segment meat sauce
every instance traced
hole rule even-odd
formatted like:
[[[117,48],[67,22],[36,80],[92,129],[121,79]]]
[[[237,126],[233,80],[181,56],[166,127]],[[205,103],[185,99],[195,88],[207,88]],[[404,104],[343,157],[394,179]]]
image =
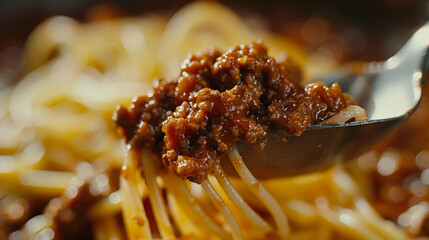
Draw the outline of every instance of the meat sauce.
[[[90,219],[89,212],[90,208],[95,203],[104,197],[106,197],[113,192],[119,190],[119,171],[115,170],[107,170],[109,171],[94,174],[94,175],[79,181],[75,181],[65,190],[63,194],[56,198],[53,198],[46,206],[43,213],[54,222],[51,227],[54,232],[54,240],[73,240],[77,239],[82,240],[89,240],[94,239],[93,232],[93,225],[94,219]]]
[[[189,57],[183,62],[179,76],[169,81],[163,80],[155,81],[153,89],[148,95],[139,97],[127,108],[121,106],[116,111],[114,117],[118,130],[128,144],[138,148],[146,147],[161,154],[164,165],[177,175],[195,182],[199,182],[207,177],[207,173],[219,162],[220,157],[230,151],[236,141],[240,141],[258,146],[262,151],[264,138],[272,129],[283,129],[287,135],[300,136],[308,126],[320,123],[334,115],[349,105],[353,103],[349,96],[342,93],[338,84],[328,87],[320,83],[312,83],[305,86],[301,86],[302,76],[300,69],[290,61],[278,62],[267,54],[267,49],[263,42],[252,42],[246,45],[242,45],[232,48],[223,54],[217,50],[212,48]]]

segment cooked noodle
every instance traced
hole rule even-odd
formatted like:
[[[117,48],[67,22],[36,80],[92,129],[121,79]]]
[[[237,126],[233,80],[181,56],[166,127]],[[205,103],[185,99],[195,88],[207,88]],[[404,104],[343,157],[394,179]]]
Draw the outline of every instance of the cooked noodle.
[[[208,239],[277,238],[304,239],[407,239],[404,230],[379,216],[364,198],[364,193],[354,186],[359,184],[341,165],[325,172],[285,179],[258,181],[247,168],[237,149],[233,148],[228,155],[241,179],[229,179],[218,164],[212,177],[202,182],[200,195],[190,190],[187,180],[182,180],[156,165],[149,149],[125,149],[123,141],[118,137],[111,121],[111,116],[117,104],[129,104],[131,97],[146,94],[150,89],[151,81],[155,76],[169,77],[177,75],[178,67],[186,54],[212,45],[221,49],[260,38],[265,40],[271,50],[270,55],[278,57],[287,55],[303,66],[306,56],[289,41],[269,33],[254,30],[232,11],[215,2],[199,1],[184,7],[168,21],[163,17],[152,15],[83,24],[66,17],[54,17],[41,24],[29,37],[26,47],[26,75],[16,86],[0,91],[0,210],[4,211],[21,199],[35,199],[46,207],[50,198],[58,199],[79,179],[89,182],[99,197],[88,205],[85,217],[91,222],[94,239],[148,239],[155,237],[170,239],[181,237]],[[44,210],[39,216],[36,210],[28,210],[30,216],[19,216],[26,221],[8,239],[34,238],[51,235],[58,226],[54,216]],[[346,122],[352,119],[360,121],[366,117],[362,108],[351,106],[323,123],[328,124]],[[122,169],[120,177],[112,173],[107,180],[97,174]],[[338,185],[338,181],[353,184],[349,190]],[[119,178],[120,189],[115,189],[115,179]],[[123,222],[117,218],[122,215]]]
[[[341,111],[337,114],[323,122],[323,124],[330,124],[345,123],[350,121],[351,120],[358,121],[362,121],[367,120],[366,118],[366,114],[364,109],[356,105],[350,105]]]
[[[229,157],[240,177],[251,190],[261,201],[266,207],[276,221],[277,229],[278,233],[280,237],[285,238],[288,236],[290,229],[286,217],[277,201],[273,198],[271,194],[257,181],[247,168],[242,159],[237,149],[233,148],[229,153]]]
[[[223,171],[221,165],[216,165],[214,174],[219,183],[233,203],[237,206],[250,221],[264,233],[267,234],[273,231],[266,221],[257,214],[246,202],[233,187]]]

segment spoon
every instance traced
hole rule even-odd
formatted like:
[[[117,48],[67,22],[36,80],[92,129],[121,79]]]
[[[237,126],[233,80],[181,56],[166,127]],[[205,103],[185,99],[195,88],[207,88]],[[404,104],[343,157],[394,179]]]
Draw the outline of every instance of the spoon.
[[[242,156],[244,161],[254,176],[260,179],[275,178],[298,175],[326,170],[336,164],[350,160],[365,152],[385,138],[396,127],[406,120],[418,108],[422,95],[422,86],[426,77],[426,71],[428,66],[429,26],[429,22],[415,32],[411,38],[395,55],[384,62],[367,64],[366,70],[360,73],[352,73],[347,70],[343,69],[319,79],[327,85],[337,82],[341,87],[343,91],[351,95],[358,104],[366,110],[368,120],[364,121],[341,124],[319,125],[314,125],[306,129],[301,136],[287,136],[287,142],[277,142],[276,137],[283,132],[278,130],[271,133],[263,152],[256,151],[252,147],[241,142],[236,143],[236,147]],[[237,176],[230,161],[221,161],[226,173],[232,176]]]

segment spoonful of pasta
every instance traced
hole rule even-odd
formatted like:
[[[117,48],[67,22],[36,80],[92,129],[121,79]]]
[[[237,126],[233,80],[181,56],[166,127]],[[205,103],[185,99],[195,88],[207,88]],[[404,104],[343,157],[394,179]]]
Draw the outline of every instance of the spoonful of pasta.
[[[325,170],[337,163],[351,160],[381,141],[397,126],[411,115],[418,108],[422,93],[422,86],[426,78],[428,63],[429,31],[429,24],[427,23],[416,32],[412,37],[395,55],[384,62],[376,63],[370,63],[364,66],[365,70],[359,73],[353,73],[345,68],[319,79],[327,85],[338,83],[344,93],[348,93],[366,112],[367,120],[361,121],[365,118],[361,108],[352,105],[333,116],[320,124],[310,126],[299,136],[286,136],[281,142],[283,131],[278,130],[272,132],[266,143],[263,151],[258,151],[243,142],[236,143],[235,155],[239,152],[243,160],[254,176],[258,178],[272,178],[289,176],[321,171]],[[222,161],[222,165],[227,172],[234,172],[230,161]]]
[[[198,183],[206,181],[208,174],[231,175],[249,176],[248,182],[254,182],[253,178],[272,178],[296,175],[325,170],[336,163],[351,159],[383,139],[392,129],[410,116],[418,106],[422,93],[422,87],[427,61],[427,50],[429,42],[429,24],[419,29],[403,48],[386,62],[368,65],[369,70],[358,74],[347,72],[337,73],[306,85],[302,85],[302,75],[299,67],[289,60],[278,62],[268,55],[268,50],[264,43],[259,41],[234,47],[223,53],[213,48],[191,55],[183,62],[179,76],[170,80],[158,80],[154,82],[153,90],[146,95],[134,99],[129,107],[118,106],[113,118],[120,133],[132,152],[151,152],[160,159],[161,166],[177,176]]]

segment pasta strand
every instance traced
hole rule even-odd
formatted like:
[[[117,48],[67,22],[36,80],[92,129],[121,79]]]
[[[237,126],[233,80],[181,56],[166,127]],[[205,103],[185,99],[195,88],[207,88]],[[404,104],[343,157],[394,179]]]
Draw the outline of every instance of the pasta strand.
[[[240,209],[247,218],[263,232],[266,233],[272,232],[273,230],[264,219],[259,216],[246,202],[239,194],[234,188],[226,176],[222,169],[220,165],[216,165],[214,170],[214,174],[217,180],[227,194],[228,198]]]
[[[198,203],[195,199],[191,194],[183,181],[177,177],[170,173],[162,175],[163,179],[166,183],[166,187],[169,192],[173,193],[174,197],[185,210],[188,215],[195,224],[204,223],[198,226],[200,230],[204,230],[208,233],[214,234],[224,239],[230,239],[232,236],[224,230],[217,225],[201,208]]]
[[[251,190],[264,204],[272,215],[276,222],[278,234],[283,238],[286,238],[289,234],[290,231],[288,222],[286,217],[283,211],[278,203],[274,198],[256,179],[251,173],[246,166],[241,157],[237,149],[234,146],[228,154],[231,161],[236,171],[237,171],[241,178]]]
[[[241,239],[243,238],[241,229],[240,228],[237,222],[229,209],[216,192],[208,180],[204,180],[201,184],[202,187],[214,204],[224,216],[230,227],[232,232],[233,239]]]
[[[156,180],[156,174],[157,172],[153,164],[152,153],[147,149],[143,149],[141,155],[145,172],[145,179],[147,184],[147,188],[149,193],[149,197],[154,214],[157,225],[163,239],[176,239],[175,235],[168,217],[167,211],[160,191],[157,185]]]
[[[151,239],[152,237],[149,225],[149,221],[146,215],[143,205],[142,200],[138,193],[137,185],[136,181],[137,167],[136,168],[137,157],[134,152],[130,150],[132,148],[128,145],[128,149],[124,164],[123,173],[120,177],[120,187],[123,194],[123,199],[122,203],[123,213],[125,225],[129,239],[132,240]]]

